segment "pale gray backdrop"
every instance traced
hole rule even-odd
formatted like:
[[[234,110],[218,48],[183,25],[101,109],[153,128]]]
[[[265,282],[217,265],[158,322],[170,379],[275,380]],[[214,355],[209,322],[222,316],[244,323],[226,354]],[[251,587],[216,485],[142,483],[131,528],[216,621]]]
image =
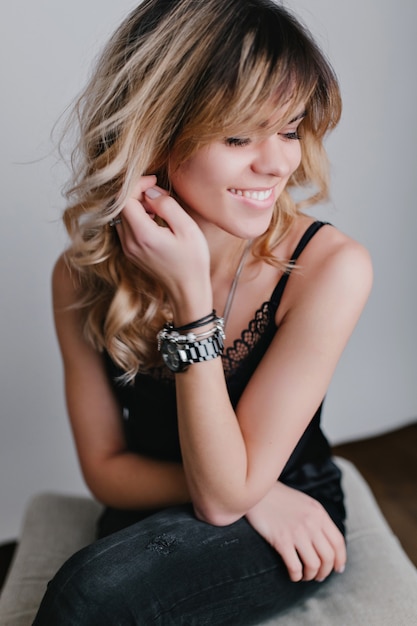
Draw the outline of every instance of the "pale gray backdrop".
[[[0,541],[16,536],[24,506],[33,494],[44,489],[85,493],[67,421],[62,386],[62,371],[52,323],[50,300],[50,273],[54,261],[66,241],[59,219],[64,204],[59,193],[67,172],[56,162],[49,136],[53,124],[84,83],[94,56],[122,17],[136,4],[134,0],[74,0],[68,3],[57,0],[22,0],[2,4],[0,21],[2,126],[0,134],[1,171],[0,272],[1,392],[0,453]],[[413,0],[349,0],[289,0],[286,4],[295,10],[312,30],[332,60],[341,81],[345,105],[343,122],[328,143],[333,169],[332,203],[316,212],[369,247],[375,265],[375,285],[369,304],[339,365],[327,398],[324,424],[333,443],[391,430],[417,417],[416,280],[417,253],[415,243],[417,221],[416,122],[417,3]]]

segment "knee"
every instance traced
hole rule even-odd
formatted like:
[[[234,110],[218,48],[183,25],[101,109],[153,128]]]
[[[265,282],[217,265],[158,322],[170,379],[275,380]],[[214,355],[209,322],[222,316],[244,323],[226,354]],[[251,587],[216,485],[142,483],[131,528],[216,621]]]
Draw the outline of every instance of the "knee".
[[[121,604],[117,598],[119,589],[117,572],[113,570],[95,543],[74,555],[65,563],[49,583],[33,626],[49,626],[54,623],[63,626],[69,626],[74,624],[78,626],[115,624],[111,612],[112,608]]]

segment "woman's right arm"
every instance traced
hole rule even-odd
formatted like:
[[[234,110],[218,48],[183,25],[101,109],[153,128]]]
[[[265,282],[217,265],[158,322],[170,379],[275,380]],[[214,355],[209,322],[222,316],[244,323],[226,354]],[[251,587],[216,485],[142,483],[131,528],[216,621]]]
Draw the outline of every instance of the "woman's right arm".
[[[190,501],[182,464],[157,461],[128,451],[123,432],[120,408],[109,384],[102,357],[83,337],[79,310],[73,306],[77,300],[76,287],[64,258],[60,257],[55,266],[52,279],[54,316],[58,340],[63,361],[67,407],[77,451],[84,478],[93,495],[105,505],[125,509],[157,508]]]

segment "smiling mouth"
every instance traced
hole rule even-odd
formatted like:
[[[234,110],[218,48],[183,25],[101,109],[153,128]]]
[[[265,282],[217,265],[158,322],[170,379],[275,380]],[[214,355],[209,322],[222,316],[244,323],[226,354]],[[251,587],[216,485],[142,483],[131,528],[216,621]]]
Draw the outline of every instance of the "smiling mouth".
[[[273,189],[261,190],[250,190],[230,189],[229,191],[234,195],[240,196],[248,199],[260,201],[264,201],[270,198],[273,192]]]

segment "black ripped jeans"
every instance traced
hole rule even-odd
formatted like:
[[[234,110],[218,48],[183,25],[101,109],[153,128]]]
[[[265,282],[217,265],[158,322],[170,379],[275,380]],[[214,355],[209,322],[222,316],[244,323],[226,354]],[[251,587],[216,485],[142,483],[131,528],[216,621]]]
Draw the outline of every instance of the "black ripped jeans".
[[[94,543],[71,557],[48,585],[48,589],[33,626],[131,626],[135,625],[240,626],[257,624],[279,612],[319,586],[316,582],[291,582],[281,558],[244,518],[227,527],[216,527],[197,520],[190,506],[180,506],[166,509]]]

